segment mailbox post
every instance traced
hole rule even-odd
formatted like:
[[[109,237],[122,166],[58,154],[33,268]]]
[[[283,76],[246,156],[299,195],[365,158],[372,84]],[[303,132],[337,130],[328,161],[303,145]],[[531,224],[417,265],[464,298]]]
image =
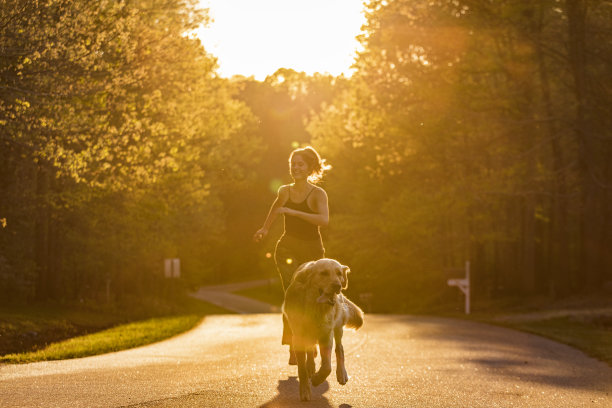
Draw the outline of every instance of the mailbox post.
[[[466,261],[465,266],[465,277],[461,279],[462,278],[456,279],[449,279],[446,283],[450,286],[456,286],[464,293],[465,297],[465,314],[470,314],[470,261]]]

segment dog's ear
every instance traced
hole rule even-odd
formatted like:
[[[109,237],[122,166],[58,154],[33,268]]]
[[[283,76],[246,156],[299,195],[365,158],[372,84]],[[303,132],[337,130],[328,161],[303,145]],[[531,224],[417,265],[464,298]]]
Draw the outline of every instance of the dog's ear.
[[[342,265],[341,269],[342,271],[342,278],[341,282],[342,286],[342,289],[347,289],[348,285],[348,273],[350,272],[350,268],[348,266]]]
[[[296,283],[306,284],[310,276],[313,269],[311,268],[314,266],[315,262],[311,261],[303,264],[299,266],[297,270],[294,273],[293,277],[293,281],[298,282]]]

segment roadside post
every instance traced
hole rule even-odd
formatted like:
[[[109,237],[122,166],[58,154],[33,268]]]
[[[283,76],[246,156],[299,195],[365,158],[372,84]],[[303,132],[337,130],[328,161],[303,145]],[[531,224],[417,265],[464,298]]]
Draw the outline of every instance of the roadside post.
[[[456,279],[449,279],[446,283],[450,286],[456,286],[462,291],[465,296],[465,314],[470,314],[470,261],[466,261],[465,266],[465,277]]]
[[[164,274],[165,278],[180,278],[180,258],[168,258],[164,260]]]

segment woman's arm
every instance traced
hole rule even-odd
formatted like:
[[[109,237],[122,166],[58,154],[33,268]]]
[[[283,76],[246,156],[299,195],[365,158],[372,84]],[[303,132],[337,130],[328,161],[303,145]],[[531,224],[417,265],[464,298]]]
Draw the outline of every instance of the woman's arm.
[[[308,213],[284,207],[278,209],[278,214],[284,213],[301,219],[313,224],[324,227],[328,225],[329,219],[328,198],[324,189],[316,188],[313,195],[313,209],[316,213]]]
[[[276,219],[279,213],[280,215],[279,209],[283,207],[287,201],[288,197],[288,191],[287,186],[281,186],[277,192],[277,196],[270,209],[263,225],[255,234],[253,238],[254,241],[257,242],[261,241],[268,233],[270,227]]]

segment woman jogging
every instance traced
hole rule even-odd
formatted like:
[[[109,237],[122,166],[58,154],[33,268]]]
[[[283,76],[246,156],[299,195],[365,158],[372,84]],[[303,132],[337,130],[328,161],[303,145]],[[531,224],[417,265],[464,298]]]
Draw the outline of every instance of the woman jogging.
[[[315,185],[322,177],[324,172],[330,168],[312,146],[293,150],[289,158],[290,172],[294,183],[281,186],[263,225],[254,235],[254,240],[259,243],[268,233],[270,227],[280,214],[284,214],[284,231],[275,248],[274,259],[281,278],[281,282],[284,290],[289,286],[294,271],[302,263],[323,258],[325,252],[320,233],[320,226],[327,226],[329,220],[328,199],[325,190]],[[284,319],[282,344],[291,344],[291,334],[287,323]],[[294,362],[290,357],[290,365]]]

